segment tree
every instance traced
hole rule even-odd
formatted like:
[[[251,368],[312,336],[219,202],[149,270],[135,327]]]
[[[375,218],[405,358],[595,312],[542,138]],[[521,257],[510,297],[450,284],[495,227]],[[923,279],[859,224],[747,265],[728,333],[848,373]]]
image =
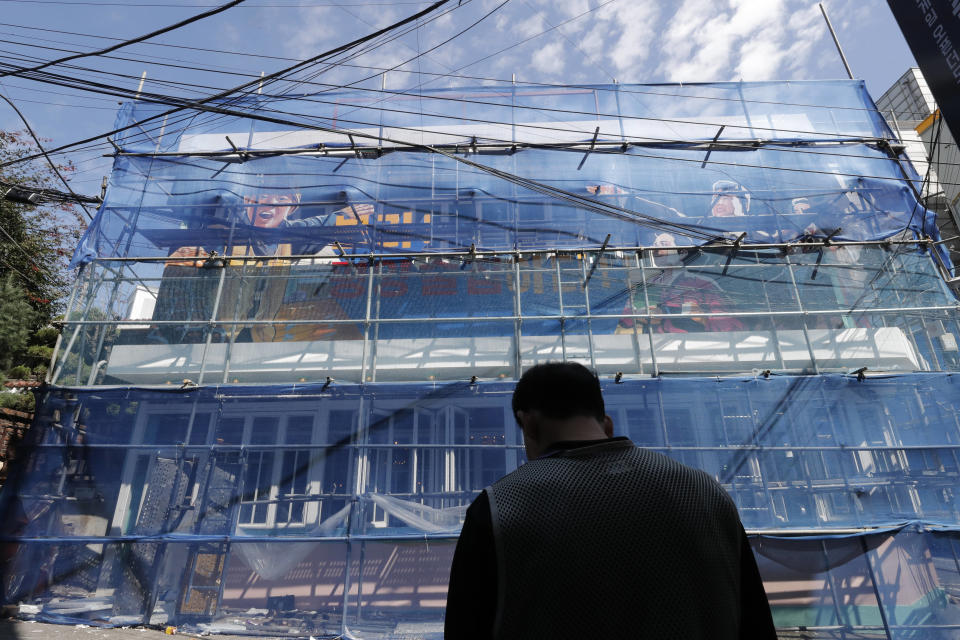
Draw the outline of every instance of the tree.
[[[0,367],[6,370],[14,366],[20,355],[26,350],[29,339],[34,330],[34,325],[37,313],[28,302],[24,287],[17,282],[15,276],[11,271],[0,282]]]
[[[12,201],[0,198],[0,280],[13,273],[19,287],[24,290],[28,302],[35,312],[33,330],[49,324],[54,317],[62,313],[68,290],[67,264],[85,226],[81,215],[72,204],[43,205],[38,206]],[[11,165],[0,169],[0,194],[6,194],[11,184],[34,188],[54,187],[60,184],[58,176],[44,163],[32,161]],[[38,150],[25,133],[0,131],[0,164],[34,153]],[[74,169],[69,165],[57,165],[62,175],[69,175]]]
[[[36,205],[8,200],[7,195],[12,186],[38,189],[62,186],[53,170],[40,160],[13,164],[0,169],[0,366],[5,371],[16,366],[26,366],[32,371],[42,370],[44,357],[49,357],[51,340],[50,331],[45,329],[55,317],[63,313],[70,281],[67,265],[73,248],[78,241],[85,225],[79,212],[70,204],[50,204]],[[26,133],[0,131],[0,165],[37,152],[37,147]],[[70,165],[57,165],[61,175],[69,176],[73,169]]]

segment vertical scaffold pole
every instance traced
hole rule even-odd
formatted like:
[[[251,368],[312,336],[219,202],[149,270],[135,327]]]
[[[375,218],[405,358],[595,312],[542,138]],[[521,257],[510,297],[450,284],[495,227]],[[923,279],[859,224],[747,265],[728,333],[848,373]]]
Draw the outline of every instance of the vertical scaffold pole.
[[[848,75],[849,79],[854,79],[854,76],[849,65],[828,15],[823,2],[818,3],[818,4],[826,23],[827,27],[836,47]]]

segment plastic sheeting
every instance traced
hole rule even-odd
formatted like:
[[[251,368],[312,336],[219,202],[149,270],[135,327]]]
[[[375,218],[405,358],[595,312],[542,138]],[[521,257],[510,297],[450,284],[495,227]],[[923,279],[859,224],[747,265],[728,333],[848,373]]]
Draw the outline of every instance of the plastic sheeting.
[[[121,108],[119,148],[105,201],[73,257],[82,266],[52,373],[25,450],[1,497],[4,601],[38,608],[42,620],[104,624],[171,623],[211,632],[357,638],[440,637],[449,563],[466,507],[480,490],[524,461],[522,441],[509,408],[514,378],[535,363],[568,358],[597,369],[617,432],[717,477],[734,499],[755,546],[779,627],[818,637],[954,638],[957,634],[960,423],[958,377],[942,372],[960,368],[956,297],[941,277],[950,269],[930,214],[913,197],[920,180],[887,143],[891,134],[859,81],[644,86],[524,87],[252,97],[228,102],[238,113],[287,115],[292,125],[195,111],[154,118],[167,107],[136,102]],[[752,371],[749,377],[706,378],[704,374]],[[867,369],[868,376],[822,374]]]
[[[599,246],[610,233],[610,246],[652,245],[659,234],[669,233],[680,246],[746,233],[745,242],[789,242],[802,237],[831,235],[838,240],[882,239],[902,233],[939,239],[933,214],[920,206],[907,179],[921,183],[908,162],[900,163],[881,142],[892,135],[859,81],[670,86],[618,85],[574,89],[490,88],[422,93],[431,106],[413,120],[407,95],[351,93],[283,100],[251,98],[229,104],[240,113],[291,107],[304,128],[202,113],[165,122],[161,131],[134,126],[118,143],[125,153],[116,159],[104,205],[77,250],[74,265],[105,257],[156,258],[186,251],[232,255],[333,255],[336,241],[348,255],[452,250]],[[602,211],[509,181],[491,171],[507,172],[612,208]],[[490,171],[451,158],[389,141],[403,133],[403,140],[441,145]],[[158,106],[138,103],[122,108],[116,125],[126,127],[158,112]],[[385,139],[347,138],[370,124],[369,134]],[[279,198],[287,205],[266,213],[262,204]],[[814,106],[817,95],[830,107]]]
[[[345,631],[357,637],[395,637],[410,628],[439,635],[450,554],[467,505],[479,490],[524,461],[521,439],[509,410],[512,382],[428,384],[228,386],[180,390],[121,388],[48,390],[17,476],[3,489],[6,601],[40,603],[44,619],[225,624],[264,634],[301,629],[315,635]],[[960,527],[960,396],[957,375],[912,374],[864,379],[848,376],[604,380],[604,393],[617,433],[706,471],[721,481],[736,501],[747,530],[769,532],[755,542],[779,626],[889,629],[893,637],[945,638],[956,632],[956,529]],[[846,531],[864,532],[853,537],[828,535]]]
[[[408,382],[514,378],[532,364],[558,358],[579,358],[601,373],[750,373],[756,369],[785,373],[850,371],[866,366],[872,371],[958,370],[960,337],[955,298],[932,259],[905,247],[874,244],[800,248],[786,256],[780,249],[668,250],[577,255],[547,254],[515,260],[510,254],[471,263],[458,258],[425,263],[383,261],[373,264],[228,265],[215,268],[169,265],[153,270],[100,262],[88,266],[80,278],[53,372],[53,383],[79,385],[181,384],[185,378],[200,384],[232,382],[256,384],[334,379],[344,382]]]

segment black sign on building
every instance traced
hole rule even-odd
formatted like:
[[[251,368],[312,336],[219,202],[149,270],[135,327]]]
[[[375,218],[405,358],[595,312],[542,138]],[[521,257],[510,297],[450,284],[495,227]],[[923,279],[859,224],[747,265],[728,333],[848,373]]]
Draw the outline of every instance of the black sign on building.
[[[889,5],[928,84],[951,133],[960,134],[960,0],[887,0]]]

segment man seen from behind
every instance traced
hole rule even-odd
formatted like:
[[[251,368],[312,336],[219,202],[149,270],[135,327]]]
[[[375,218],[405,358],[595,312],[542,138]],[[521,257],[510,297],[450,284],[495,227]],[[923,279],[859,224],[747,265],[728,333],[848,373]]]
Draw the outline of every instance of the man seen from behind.
[[[733,501],[711,476],[639,447],[625,437],[613,437],[613,422],[605,412],[599,381],[593,373],[577,363],[551,363],[530,368],[518,381],[513,397],[513,412],[522,431],[528,462],[484,490],[469,508],[452,564],[445,622],[446,640],[480,639],[653,638],[660,640],[777,639],[757,567]]]

